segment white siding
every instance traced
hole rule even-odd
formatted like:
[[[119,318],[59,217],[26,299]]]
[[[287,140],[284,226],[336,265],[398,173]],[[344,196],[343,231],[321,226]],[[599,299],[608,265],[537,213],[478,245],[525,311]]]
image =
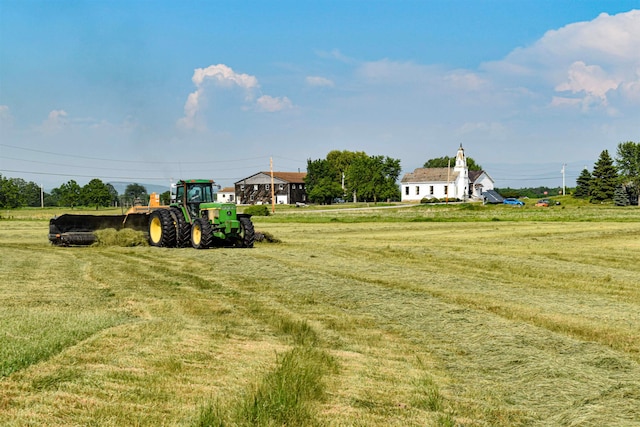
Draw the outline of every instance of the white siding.
[[[434,198],[443,199],[447,196],[445,192],[446,183],[437,182],[427,183],[422,182],[420,183],[403,183],[401,188],[402,194],[401,201],[419,201],[425,198]],[[455,192],[455,183],[449,183],[449,194]],[[454,195],[449,197],[455,197]]]

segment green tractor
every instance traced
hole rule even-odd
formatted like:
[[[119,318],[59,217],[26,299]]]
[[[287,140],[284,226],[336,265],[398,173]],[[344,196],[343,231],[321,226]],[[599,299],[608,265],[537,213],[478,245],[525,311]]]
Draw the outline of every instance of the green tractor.
[[[221,203],[214,201],[214,182],[210,180],[181,180],[176,183],[175,192],[172,196],[172,202],[168,209],[156,209],[150,213],[148,225],[149,237],[149,243],[154,246],[165,247],[181,247],[192,246],[198,249],[204,249],[214,246],[223,246],[227,245],[244,248],[253,248],[255,237],[254,227],[249,215],[237,213],[235,203]]]
[[[148,233],[148,241],[152,246],[165,247],[183,247],[192,246],[198,249],[204,249],[215,246],[228,246],[246,248],[253,247],[255,239],[254,227],[250,215],[237,213],[235,204],[214,202],[214,180],[181,180],[175,185],[175,189],[172,193],[172,203],[168,206],[160,206],[159,199],[146,206],[134,206],[124,215],[83,215],[65,214],[51,219],[49,226],[49,239],[53,245],[65,246],[92,245],[96,240],[96,231],[109,228],[120,230],[126,228],[134,229]]]

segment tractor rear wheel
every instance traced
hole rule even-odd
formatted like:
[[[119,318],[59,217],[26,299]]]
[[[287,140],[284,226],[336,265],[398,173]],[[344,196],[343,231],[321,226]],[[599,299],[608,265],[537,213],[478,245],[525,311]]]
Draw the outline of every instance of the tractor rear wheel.
[[[211,225],[208,220],[201,218],[197,218],[193,223],[191,229],[191,242],[193,247],[197,249],[205,249],[209,248],[212,244],[213,238],[213,231]]]
[[[255,236],[255,232],[253,224],[249,217],[239,217],[238,219],[240,223],[240,234],[236,246],[244,248],[251,248],[254,246]]]
[[[165,209],[159,209],[152,212],[149,219],[149,241],[150,245],[160,247],[174,247],[176,243],[176,228],[172,217],[169,211]]]
[[[176,225],[176,246],[180,248],[186,247],[190,245],[191,229],[191,224],[188,223],[184,217],[182,210],[176,207],[171,207],[170,211]]]

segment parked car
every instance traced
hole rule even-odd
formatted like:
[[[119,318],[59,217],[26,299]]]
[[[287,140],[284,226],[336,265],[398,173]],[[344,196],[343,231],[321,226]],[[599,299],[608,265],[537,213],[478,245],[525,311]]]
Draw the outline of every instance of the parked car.
[[[515,198],[506,198],[505,200],[504,198],[503,204],[519,206],[524,206],[525,203]]]
[[[535,206],[543,207],[547,207],[553,205],[560,205],[561,203],[562,202],[552,200],[550,199],[539,199]]]

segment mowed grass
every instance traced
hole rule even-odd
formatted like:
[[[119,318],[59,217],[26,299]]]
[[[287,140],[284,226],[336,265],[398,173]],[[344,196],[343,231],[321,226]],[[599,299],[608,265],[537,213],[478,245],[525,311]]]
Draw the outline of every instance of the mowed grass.
[[[253,218],[257,229],[277,238],[280,243],[258,243],[253,250],[227,249],[199,250],[109,246],[64,249],[47,244],[47,223],[36,215],[0,222],[0,425],[200,426],[217,425],[398,426],[424,425],[501,426],[527,425],[640,426],[640,213],[637,208],[575,207],[548,210],[459,207],[422,207],[334,213],[289,210],[267,218]]]

